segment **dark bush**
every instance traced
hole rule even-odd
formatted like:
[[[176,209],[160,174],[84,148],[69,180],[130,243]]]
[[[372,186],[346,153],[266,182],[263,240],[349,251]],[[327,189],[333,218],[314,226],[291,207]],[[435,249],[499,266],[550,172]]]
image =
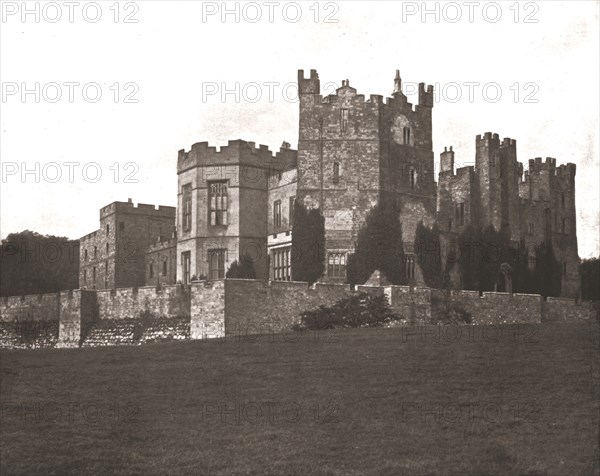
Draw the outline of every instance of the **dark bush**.
[[[243,257],[238,264],[237,260],[233,261],[226,273],[226,278],[249,279],[255,279],[256,276],[253,264],[249,259]]]
[[[301,314],[301,322],[295,329],[304,329],[317,330],[339,328],[380,327],[392,322],[401,320],[400,316],[393,312],[385,296],[372,296],[366,293],[362,293],[340,300],[330,307],[323,305],[314,310],[306,311]]]
[[[459,303],[455,301],[447,294],[443,299],[436,298],[432,299],[432,303],[435,310],[432,314],[433,323],[450,324],[472,324],[472,315]]]

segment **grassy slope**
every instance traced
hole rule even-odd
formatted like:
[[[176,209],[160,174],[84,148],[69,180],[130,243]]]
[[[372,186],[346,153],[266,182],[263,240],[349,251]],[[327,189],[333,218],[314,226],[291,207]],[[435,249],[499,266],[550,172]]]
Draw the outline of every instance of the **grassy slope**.
[[[519,338],[514,337],[515,327],[505,326],[499,342],[486,342],[478,327],[471,343],[465,334],[457,343],[436,343],[434,336],[410,336],[405,343],[397,329],[340,330],[332,343],[324,334],[304,336],[294,344],[276,337],[273,342],[217,341],[158,344],[135,347],[24,351],[1,351],[2,389],[1,474],[258,474],[511,474],[598,474],[598,379],[598,323],[537,326],[534,338],[527,338],[528,328],[521,327]],[[48,416],[16,415],[15,405],[47,404],[56,401],[57,407],[45,406]],[[208,413],[210,403],[243,410],[240,415]],[[103,414],[95,421],[93,407],[88,407],[87,422],[80,407],[97,403]],[[409,409],[440,410],[444,401],[443,415],[405,413]],[[461,416],[456,416],[454,404],[463,406]],[[114,414],[114,403],[122,410],[118,419]],[[258,405],[263,411],[262,417],[254,418]],[[519,417],[514,414],[516,403],[522,408]],[[74,404],[70,422],[68,401]],[[469,418],[468,403],[472,405],[473,418]]]

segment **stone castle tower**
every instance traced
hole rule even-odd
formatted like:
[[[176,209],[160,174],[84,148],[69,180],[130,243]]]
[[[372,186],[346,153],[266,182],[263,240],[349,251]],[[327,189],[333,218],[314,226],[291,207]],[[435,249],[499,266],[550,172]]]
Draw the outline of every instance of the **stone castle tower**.
[[[497,231],[502,230],[515,244],[523,240],[528,249],[532,267],[535,262],[535,247],[544,242],[551,243],[556,257],[562,268],[561,296],[578,297],[580,288],[579,261],[577,246],[575,196],[575,164],[571,163],[557,167],[555,158],[548,158],[543,162],[541,158],[529,159],[529,170],[524,172],[523,164],[517,161],[516,140],[505,138],[500,142],[499,135],[487,132],[482,136],[477,134],[475,165],[454,170],[454,152],[451,147],[441,153],[437,195],[438,209],[437,220],[439,228],[443,231],[446,242],[453,241],[469,224],[482,229],[491,224]]]
[[[345,281],[344,268],[348,254],[354,251],[358,230],[371,207],[382,201],[392,201],[398,204],[401,214],[404,241],[412,243],[418,220],[431,226],[435,219],[436,197],[436,184],[434,180],[434,154],[432,148],[432,126],[433,86],[426,88],[422,82],[419,86],[419,104],[413,106],[402,92],[400,74],[396,72],[392,97],[384,99],[381,95],[371,95],[368,100],[345,80],[335,94],[324,97],[320,94],[320,81],[316,71],[311,69],[309,78],[304,78],[304,70],[299,70],[298,77],[300,108],[298,154],[298,195],[307,206],[320,208],[325,218],[327,264],[340,264],[340,276],[326,276],[328,281]]]

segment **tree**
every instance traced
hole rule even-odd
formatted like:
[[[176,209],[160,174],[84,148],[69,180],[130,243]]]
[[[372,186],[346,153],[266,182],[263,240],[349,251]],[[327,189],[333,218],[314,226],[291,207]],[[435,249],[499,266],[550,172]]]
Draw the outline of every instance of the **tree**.
[[[292,228],[291,271],[293,281],[304,281],[311,284],[319,280],[324,273],[325,249],[325,223],[324,218],[319,209],[307,209],[299,199],[296,199],[294,203],[294,218]]]
[[[240,260],[240,263],[236,260],[232,262],[229,268],[226,273],[226,278],[249,279],[255,279],[256,276],[253,264],[248,258],[245,257]]]
[[[483,230],[468,225],[458,237],[458,246],[460,250],[459,265],[464,289],[482,291],[495,291],[501,267],[504,263],[510,265],[512,280],[512,292],[535,293],[537,289],[534,284],[532,273],[528,268],[528,250],[523,240],[516,246],[512,244],[507,234],[502,231],[496,231],[493,226],[489,225]]]
[[[514,259],[511,265],[513,269],[513,291],[519,293],[535,294],[536,290],[533,273],[529,266],[529,252],[523,238],[521,240],[515,254]]]
[[[456,258],[458,261],[462,284],[462,289],[469,290],[479,290],[479,283],[481,254],[479,248],[481,241],[481,233],[480,229],[476,228],[469,224],[465,228],[458,236],[457,247],[460,255]]]
[[[45,235],[27,230],[21,232],[9,234],[1,243],[0,290],[2,296],[28,294],[49,293],[79,288],[79,241],[57,236]]]
[[[373,206],[367,215],[364,225],[359,229],[355,253],[350,256],[348,261],[347,276],[348,282],[352,284],[363,284],[375,270],[381,271],[392,284],[407,284],[404,253],[402,239],[402,228],[400,222],[398,208],[393,204],[380,204]]]
[[[545,297],[550,296],[556,297],[560,296],[562,280],[562,271],[561,266],[555,256],[553,248],[551,243],[544,241],[536,248],[536,264],[534,274],[534,281],[536,288],[536,292]]]
[[[600,259],[596,257],[597,258],[583,259],[580,265],[581,283],[581,298],[587,300],[600,301]]]
[[[424,226],[422,221],[419,221],[416,231],[414,247],[418,263],[422,271],[424,280],[427,286],[434,288],[438,288],[442,286],[443,282],[442,270],[440,236],[439,230],[436,225],[431,229]]]

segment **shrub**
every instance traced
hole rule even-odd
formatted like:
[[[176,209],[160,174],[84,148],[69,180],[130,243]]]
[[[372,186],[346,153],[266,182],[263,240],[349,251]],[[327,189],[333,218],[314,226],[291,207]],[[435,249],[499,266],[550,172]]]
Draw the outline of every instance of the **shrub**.
[[[303,204],[301,200],[296,199],[294,203],[292,234],[292,240],[291,273],[293,281],[304,281],[311,284],[319,280],[324,273],[325,269],[324,265],[325,261],[325,220],[319,209],[307,209]]]
[[[418,263],[422,271],[424,280],[426,285],[433,288],[440,288],[444,285],[443,279],[441,253],[440,236],[439,230],[436,225],[431,229],[425,226],[422,221],[419,221],[415,235],[414,249],[416,254]]]
[[[301,316],[301,322],[295,329],[302,329],[319,330],[337,328],[348,328],[381,327],[391,322],[401,320],[401,318],[393,312],[385,296],[372,296],[366,293],[361,293],[341,300],[330,307],[323,305],[316,309],[303,312]]]
[[[392,284],[407,284],[404,252],[402,238],[402,228],[399,218],[399,212],[396,204],[380,203],[370,209],[364,224],[358,231],[356,251],[348,257],[347,282],[351,284],[364,284],[375,270],[379,270]]]
[[[242,258],[239,264],[237,260],[233,261],[226,273],[226,278],[251,279],[255,279],[256,277],[254,267],[252,262],[246,258]]]
[[[461,324],[465,323],[468,324],[472,323],[472,315],[459,303],[450,298],[451,295],[447,294],[443,299],[436,298],[432,300],[433,308],[439,310],[432,313],[433,323],[454,324]]]
[[[600,260],[597,258],[583,259],[580,266],[581,278],[581,298],[587,300],[600,301]]]

